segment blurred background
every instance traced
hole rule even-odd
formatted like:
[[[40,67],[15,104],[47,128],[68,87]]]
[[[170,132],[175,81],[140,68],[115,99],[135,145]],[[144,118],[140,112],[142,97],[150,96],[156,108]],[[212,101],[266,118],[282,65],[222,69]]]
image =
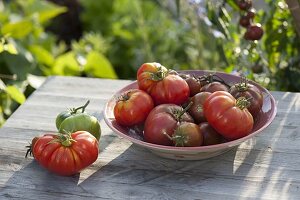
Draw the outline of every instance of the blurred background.
[[[263,32],[262,38],[258,40],[249,40],[244,34],[249,30],[243,27],[244,23],[239,20],[248,13],[239,7],[242,1],[228,0],[124,0],[0,0],[0,126],[12,113],[34,90],[40,86],[47,76],[56,75],[90,77],[117,79],[135,79],[138,67],[145,62],[159,62],[168,68],[177,70],[194,69],[221,71],[229,73],[243,73],[250,79],[254,80],[270,90],[289,91],[300,91],[300,33],[299,0],[276,0],[244,1],[252,3],[251,8],[257,10],[251,24],[261,24]]]

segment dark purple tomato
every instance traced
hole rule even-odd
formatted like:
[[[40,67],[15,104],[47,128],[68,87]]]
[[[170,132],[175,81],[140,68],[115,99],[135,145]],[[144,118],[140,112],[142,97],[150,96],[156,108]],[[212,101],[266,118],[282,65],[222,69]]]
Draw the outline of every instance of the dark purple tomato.
[[[194,76],[190,75],[180,75],[187,83],[189,87],[190,91],[190,97],[194,96],[195,94],[199,93],[201,86],[200,81],[197,80]]]
[[[237,3],[240,9],[246,11],[252,7],[252,0],[238,0]]]
[[[254,19],[254,18],[256,14],[256,10],[253,8],[252,8],[247,11],[247,15],[246,16],[250,19]]]
[[[218,144],[225,142],[225,139],[214,129],[210,126],[208,122],[204,122],[199,124],[200,129],[203,136],[203,143],[202,145],[204,146]]]
[[[252,25],[248,27],[246,33],[245,31],[244,38],[247,40],[252,40],[252,41],[256,40],[260,40],[262,37],[264,33],[264,32],[260,24],[255,24],[257,25]]]
[[[240,21],[239,19],[239,24],[243,27],[247,28],[251,23],[250,22],[250,18],[249,18],[246,16],[241,16]]]
[[[210,83],[209,83],[205,85],[202,88],[201,86],[200,92],[208,92],[212,93],[216,91],[228,91],[229,88],[225,85],[219,82],[212,82]]]
[[[263,95],[261,91],[254,85],[249,83],[245,80],[242,79],[241,83],[238,83],[232,86],[229,91],[232,95],[233,96],[237,99],[240,97],[244,97],[248,100],[250,104],[247,108],[253,117],[255,119],[260,111],[261,111],[263,103]]]

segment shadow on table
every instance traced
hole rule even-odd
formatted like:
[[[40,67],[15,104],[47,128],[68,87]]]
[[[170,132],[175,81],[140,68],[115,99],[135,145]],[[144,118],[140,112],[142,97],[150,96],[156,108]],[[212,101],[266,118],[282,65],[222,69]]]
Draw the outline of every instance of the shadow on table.
[[[201,199],[218,198],[226,199],[253,198],[268,198],[281,197],[280,193],[288,195],[286,189],[291,187],[292,182],[297,188],[300,184],[295,183],[290,175],[291,171],[285,170],[286,164],[285,159],[290,163],[299,164],[299,157],[289,154],[290,158],[282,158],[285,154],[280,153],[286,148],[293,148],[300,139],[296,133],[299,129],[298,120],[291,111],[284,114],[278,114],[268,131],[255,139],[247,141],[238,147],[226,153],[216,157],[199,161],[178,161],[161,158],[139,147],[132,145],[126,148],[121,154],[109,159],[105,151],[117,151],[118,149],[109,149],[116,138],[104,135],[100,154],[97,162],[93,166],[96,170],[81,180],[83,174],[70,177],[63,177],[57,176],[43,169],[34,161],[12,174],[0,192],[1,196],[9,198],[34,198],[51,199],[55,198],[74,199],[86,198],[91,199],[95,198],[118,199],[184,199],[197,198]],[[295,102],[290,101],[289,109],[295,106]],[[290,129],[285,128],[278,124],[288,124]],[[279,101],[280,102],[287,98],[283,96]],[[109,162],[103,162],[104,156]],[[300,191],[294,187],[295,192]],[[280,181],[280,176],[285,182]],[[280,151],[274,152],[274,148]],[[285,151],[294,151],[290,149]]]

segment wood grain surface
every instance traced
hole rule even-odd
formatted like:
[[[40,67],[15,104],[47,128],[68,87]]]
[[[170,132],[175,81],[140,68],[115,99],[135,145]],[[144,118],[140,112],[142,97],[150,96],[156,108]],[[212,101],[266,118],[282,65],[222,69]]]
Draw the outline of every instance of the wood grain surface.
[[[105,124],[102,113],[104,105],[113,94],[131,81],[72,77],[49,77],[45,83],[29,97],[27,101],[11,116],[0,130],[0,199],[73,199],[168,199],[177,200],[190,199],[300,199],[300,93],[276,92],[271,92],[276,100],[278,111],[273,123],[265,130],[253,139],[245,142],[238,147],[220,156],[200,161],[178,161],[161,158],[144,149],[134,146],[130,142],[115,135]],[[55,175],[42,168],[31,158],[24,159],[26,147],[33,136],[56,131],[55,124],[55,117],[61,111],[67,108],[84,104],[89,98],[91,102],[86,110],[97,117],[101,124],[102,132],[100,144],[100,153],[97,161],[79,174],[71,177],[63,177]]]

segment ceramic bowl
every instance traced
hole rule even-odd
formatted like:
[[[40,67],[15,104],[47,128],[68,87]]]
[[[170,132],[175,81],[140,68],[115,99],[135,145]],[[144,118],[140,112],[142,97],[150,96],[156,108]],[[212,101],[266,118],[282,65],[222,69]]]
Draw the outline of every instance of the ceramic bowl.
[[[208,158],[216,156],[221,154],[239,145],[245,141],[252,138],[258,134],[263,132],[266,127],[271,123],[274,118],[276,114],[276,108],[275,101],[273,97],[268,90],[253,81],[248,82],[256,86],[260,89],[263,94],[264,99],[262,109],[258,115],[255,121],[254,127],[250,134],[242,138],[235,140],[219,144],[207,146],[191,147],[184,147],[166,146],[149,143],[144,141],[142,136],[142,132],[135,129],[121,126],[117,124],[114,117],[113,110],[116,102],[116,98],[123,92],[132,89],[138,88],[137,82],[134,81],[115,93],[113,97],[106,103],[104,110],[104,118],[107,125],[118,135],[130,141],[134,144],[147,149],[156,154],[162,157],[167,158],[179,160],[199,160]],[[230,84],[240,82],[240,76],[233,75],[220,72],[215,72],[195,70],[189,70],[187,71],[180,71],[180,73],[191,74],[198,76],[211,73],[216,73],[220,77]]]

